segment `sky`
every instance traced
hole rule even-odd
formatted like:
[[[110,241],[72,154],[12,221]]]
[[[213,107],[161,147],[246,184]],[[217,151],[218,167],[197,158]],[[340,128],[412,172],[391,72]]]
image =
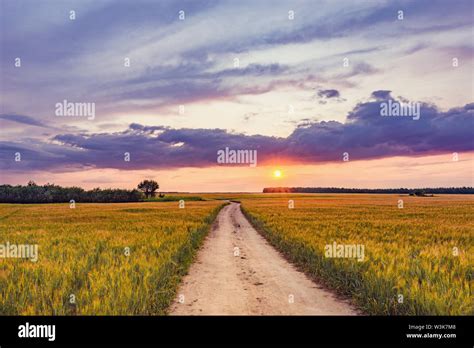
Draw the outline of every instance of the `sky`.
[[[473,2],[469,0],[345,1],[249,1],[218,1],[44,0],[40,1],[0,0],[0,91],[0,184],[51,183],[70,186],[133,188],[144,178],[159,181],[160,190],[201,192],[260,191],[265,187],[282,186],[397,187],[473,186],[474,152],[473,128],[474,104],[474,59]],[[218,152],[226,149],[256,152],[257,164],[218,162]],[[409,111],[418,115],[381,114],[382,105],[410,105]],[[71,114],[59,109],[65,104],[73,106]],[[83,102],[89,109],[75,108]],[[273,175],[279,169],[282,176]]]

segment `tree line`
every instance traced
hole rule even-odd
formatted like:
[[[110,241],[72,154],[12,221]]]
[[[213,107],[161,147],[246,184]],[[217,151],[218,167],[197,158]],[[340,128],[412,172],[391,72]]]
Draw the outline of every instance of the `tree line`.
[[[327,187],[271,187],[269,188],[264,188],[262,193],[364,193],[397,194],[407,194],[419,196],[422,196],[430,194],[474,194],[474,187],[449,187],[427,188],[391,188],[381,189],[349,188]]]
[[[18,185],[14,186],[10,185],[0,185],[0,203],[64,203],[72,200],[76,202],[93,203],[135,202],[143,201],[146,198],[154,195],[159,186],[154,180],[145,180],[138,185],[138,189],[127,190],[125,189],[105,189],[95,188],[91,190],[85,190],[79,187],[63,187],[52,184],[38,185],[31,180],[26,186]]]

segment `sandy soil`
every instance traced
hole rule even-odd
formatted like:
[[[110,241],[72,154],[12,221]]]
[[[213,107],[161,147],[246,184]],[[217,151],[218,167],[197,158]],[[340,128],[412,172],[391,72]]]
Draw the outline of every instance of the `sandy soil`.
[[[316,284],[282,257],[250,224],[241,212],[239,203],[232,203],[221,210],[194,263],[190,269],[189,274],[185,276],[170,311],[170,315],[356,315],[357,311],[348,303],[337,298],[331,293]]]

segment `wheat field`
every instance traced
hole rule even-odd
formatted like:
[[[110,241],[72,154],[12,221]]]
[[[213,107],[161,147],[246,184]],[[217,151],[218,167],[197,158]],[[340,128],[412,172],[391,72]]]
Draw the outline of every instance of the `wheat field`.
[[[239,199],[246,217],[272,244],[301,269],[327,287],[350,299],[366,314],[398,315],[472,315],[474,306],[472,296],[474,253],[474,197],[466,195],[445,195],[421,198],[395,195],[327,194],[203,194],[204,201],[187,201],[184,209],[179,209],[178,202],[156,202],[113,204],[77,204],[73,210],[68,204],[0,204],[0,243],[38,244],[38,262],[27,259],[0,258],[0,315],[161,315],[166,313],[181,280],[224,202],[215,199]],[[364,259],[326,257],[325,247],[335,242],[344,245],[364,245]],[[290,199],[295,208],[288,208]]]
[[[398,314],[417,315],[472,315],[474,311],[472,291],[473,282],[474,248],[473,196],[444,195],[436,197],[415,197],[392,195],[318,195],[304,194],[296,195],[268,194],[266,198],[252,199],[241,197],[244,213],[258,230],[278,249],[309,274],[340,293],[349,297],[366,313],[388,315]],[[365,257],[361,263],[353,258],[331,258],[326,255],[325,246],[334,243],[350,245],[364,245]],[[293,200],[294,208],[289,208],[289,200]],[[401,198],[403,207],[399,207]]]
[[[223,202],[215,201],[203,202],[187,202],[184,209],[178,209],[178,202],[160,203],[92,204],[77,204],[73,210],[68,204],[48,204],[24,205],[0,204],[0,243],[38,244],[38,259],[36,263],[29,259],[0,258],[0,315],[164,315],[175,294],[180,280],[190,264],[194,254]]]

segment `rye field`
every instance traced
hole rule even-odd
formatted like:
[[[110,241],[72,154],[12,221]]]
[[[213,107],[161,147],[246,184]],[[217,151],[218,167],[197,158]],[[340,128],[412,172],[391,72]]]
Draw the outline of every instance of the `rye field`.
[[[158,315],[165,314],[170,303],[173,299],[182,276],[186,271],[223,202],[215,201],[187,202],[184,209],[179,209],[178,202],[107,204],[77,204],[73,210],[68,204],[0,204],[0,244],[38,244],[38,259],[35,263],[31,259],[0,258],[0,315]]]
[[[415,197],[394,195],[330,194],[321,195],[303,194],[267,194],[255,199],[243,196],[239,197],[245,214],[254,226],[279,250],[308,274],[339,293],[348,297],[366,314],[397,315],[474,315],[473,295],[474,237],[474,201],[471,195],[440,195],[436,197]],[[361,262],[354,258],[328,256],[326,246],[335,244],[342,245],[364,245],[364,258]],[[293,200],[293,209],[289,208],[289,200]]]

